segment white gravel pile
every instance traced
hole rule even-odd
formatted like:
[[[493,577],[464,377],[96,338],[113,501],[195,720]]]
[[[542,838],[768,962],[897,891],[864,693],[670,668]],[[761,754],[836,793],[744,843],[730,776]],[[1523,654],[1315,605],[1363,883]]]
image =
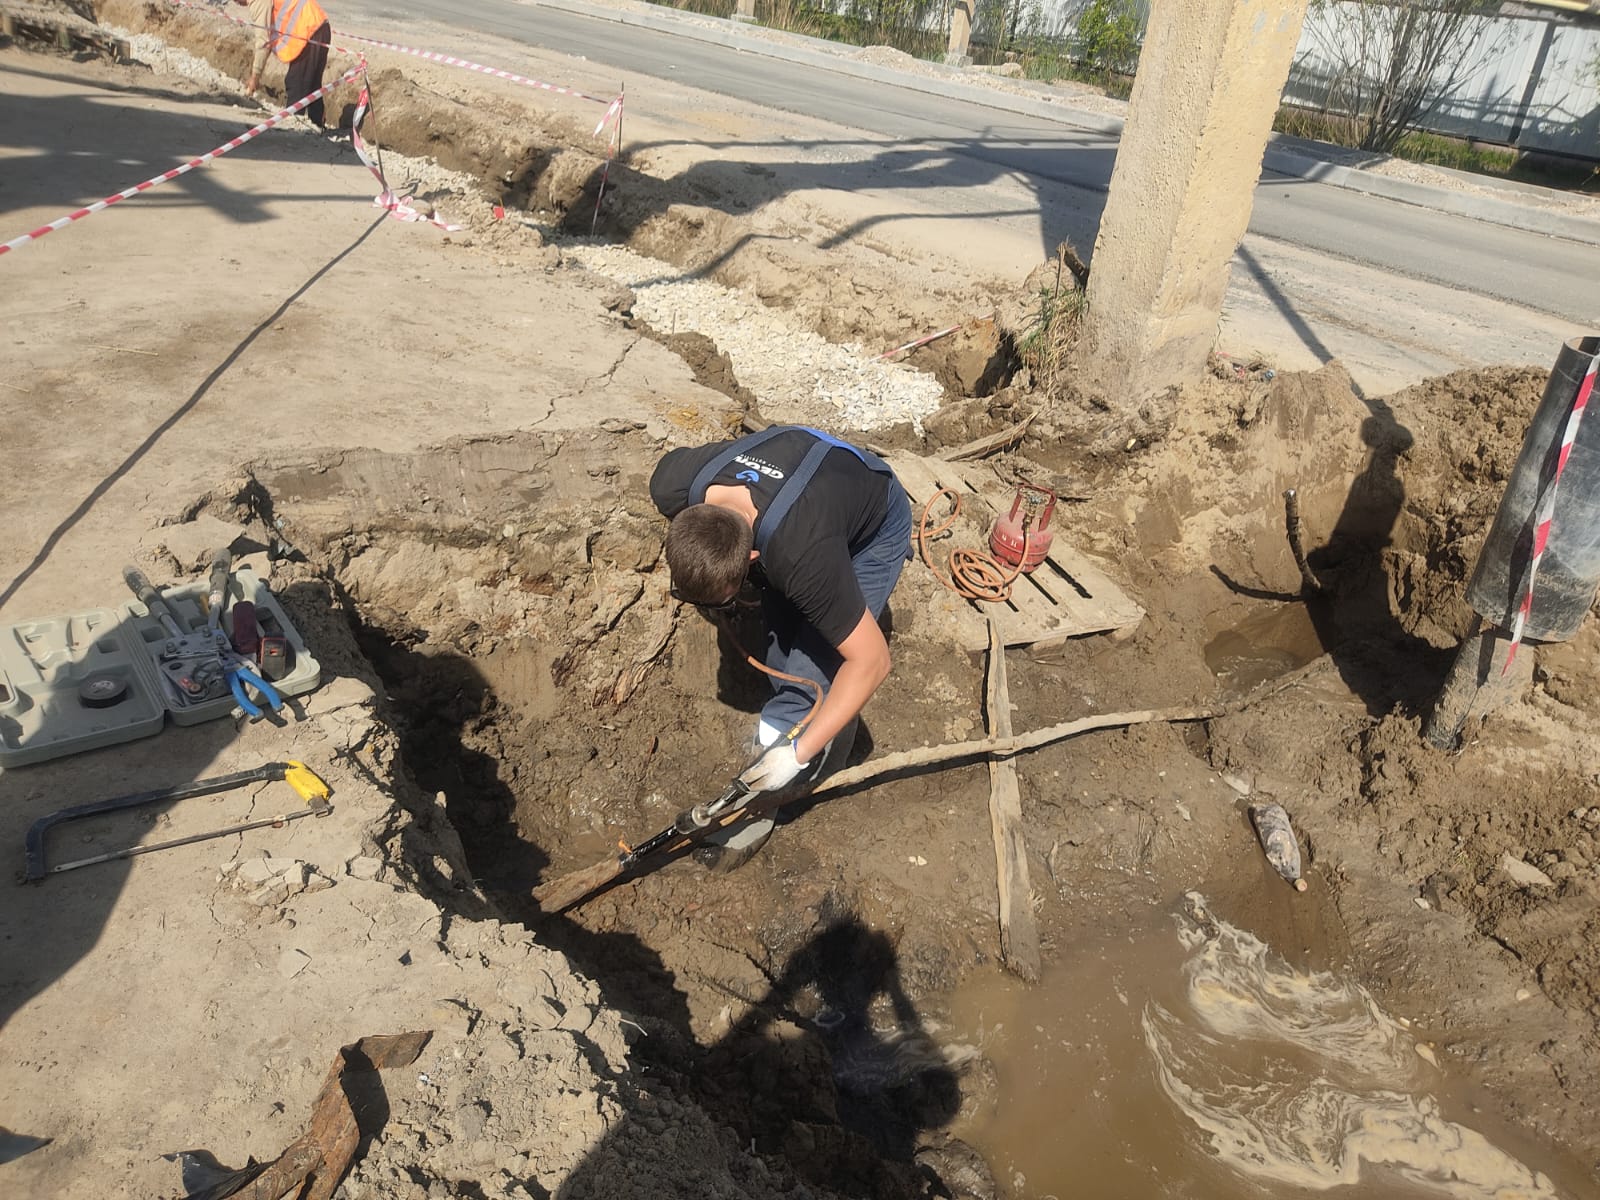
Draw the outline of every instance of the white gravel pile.
[[[182,49],[170,46],[160,38],[150,34],[134,33],[112,26],[106,26],[113,36],[127,41],[130,57],[149,67],[155,74],[185,78],[209,90],[241,96],[243,91],[241,81],[217,70],[208,62]]]
[[[833,344],[793,322],[790,316],[717,284],[688,278],[681,268],[613,246],[577,241],[561,244],[565,257],[634,291],[634,314],[663,335],[693,331],[710,338],[730,359],[739,382],[758,397],[763,414],[770,419],[872,431],[909,420],[920,434],[922,419],[938,409],[943,391],[934,378],[906,367],[876,361],[857,343]]]

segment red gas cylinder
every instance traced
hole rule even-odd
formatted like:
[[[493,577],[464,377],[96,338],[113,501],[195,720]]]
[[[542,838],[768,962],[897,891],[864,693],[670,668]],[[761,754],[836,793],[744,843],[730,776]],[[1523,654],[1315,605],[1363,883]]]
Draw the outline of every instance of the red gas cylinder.
[[[1054,537],[1049,525],[1057,500],[1056,494],[1048,489],[1024,483],[1019,486],[1008,514],[998,519],[991,533],[990,546],[993,557],[1008,568],[1015,568],[1020,562],[1022,573],[1029,573],[1044,562]]]

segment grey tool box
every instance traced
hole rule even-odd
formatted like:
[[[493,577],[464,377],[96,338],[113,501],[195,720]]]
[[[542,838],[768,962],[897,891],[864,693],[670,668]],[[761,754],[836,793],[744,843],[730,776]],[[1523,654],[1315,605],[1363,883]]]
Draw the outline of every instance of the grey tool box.
[[[0,630],[0,767],[10,768],[150,736],[162,730],[169,712],[176,724],[193,726],[234,712],[236,700],[225,684],[197,700],[186,695],[165,678],[161,662],[172,635],[141,603],[132,600],[117,610],[101,609],[15,624]],[[261,633],[285,637],[291,649],[290,670],[272,686],[283,697],[312,691],[320,683],[320,666],[277,601],[251,569],[232,571],[222,625],[231,634],[233,606],[242,599],[254,604]],[[160,590],[181,629],[194,633],[202,644],[208,633],[204,602],[208,584],[201,581]]]

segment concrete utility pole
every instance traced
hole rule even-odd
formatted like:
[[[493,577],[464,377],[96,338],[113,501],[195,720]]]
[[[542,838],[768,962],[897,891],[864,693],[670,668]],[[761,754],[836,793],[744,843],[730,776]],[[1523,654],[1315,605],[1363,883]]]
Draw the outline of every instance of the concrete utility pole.
[[[1307,0],[1156,0],[1152,9],[1091,267],[1080,383],[1115,408],[1131,407],[1175,384],[1199,377],[1213,348],[1232,257],[1246,228],[1266,142],[1301,30]]]
[[[971,64],[971,59],[969,54],[970,44],[972,9],[973,0],[954,0],[951,9],[951,28],[948,46],[944,61],[948,65],[965,67]]]
[[[755,5],[755,0],[736,0],[736,8],[730,19],[737,22],[752,23],[756,22]]]

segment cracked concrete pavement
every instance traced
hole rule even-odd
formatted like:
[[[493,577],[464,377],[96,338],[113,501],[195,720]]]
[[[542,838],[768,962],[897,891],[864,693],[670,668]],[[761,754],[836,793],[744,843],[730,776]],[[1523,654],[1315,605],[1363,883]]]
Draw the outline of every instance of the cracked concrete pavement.
[[[9,463],[52,485],[17,490],[8,504],[8,529],[0,555],[0,611],[10,619],[95,606],[118,595],[116,572],[104,569],[106,549],[234,477],[235,463],[344,446],[408,451],[451,436],[526,428],[586,428],[611,415],[643,419],[659,434],[671,409],[723,400],[699,386],[679,356],[625,328],[596,298],[615,285],[558,265],[535,233],[508,222],[483,243],[385,219],[366,203],[373,181],[350,152],[336,153],[307,133],[283,130],[226,161],[6,256],[8,292],[49,302],[9,308],[9,336],[0,350],[0,417],[6,421]],[[0,73],[40,122],[37,148],[3,151],[11,225],[50,218],[64,200],[100,196],[105,159],[161,164],[239,125],[241,109],[184,81],[120,67],[76,65],[69,76],[52,60],[4,49]],[[87,117],[132,102],[144,119],[112,129]],[[81,124],[78,152],[70,151],[56,121]],[[94,430],[94,438],[61,435],[73,427]]]
[[[373,181],[353,158],[308,135],[285,130],[209,170],[6,257],[9,334],[0,352],[0,419],[7,429],[0,464],[13,482],[0,549],[0,610],[6,622],[117,605],[127,599],[117,565],[133,559],[163,582],[195,565],[175,519],[206,493],[240,487],[250,460],[307,461],[335,446],[409,451],[460,436],[524,428],[579,429],[617,415],[664,434],[688,412],[726,408],[675,355],[605,314],[595,295],[612,285],[561,266],[532,231],[506,226],[478,246],[384,218],[368,205]],[[11,893],[1,911],[0,1023],[9,1052],[0,1058],[6,1129],[55,1140],[0,1169],[4,1195],[170,1195],[179,1172],[159,1155],[202,1144],[226,1162],[273,1157],[297,1135],[336,1047],[367,1034],[434,1028],[437,1036],[416,1069],[445,1074],[468,1029],[445,1003],[515,1027],[527,1024],[498,992],[493,956],[535,957],[589,1018],[551,1036],[577,1046],[576,1062],[620,1062],[625,1052],[616,1016],[581,998],[586,987],[556,954],[491,921],[442,926],[440,909],[392,876],[406,818],[389,788],[395,745],[336,630],[317,631],[325,681],[285,729],[220,721],[0,775],[0,843],[17,848],[34,819],[63,807],[298,757],[334,786],[333,814],[69,873]],[[240,125],[241,108],[182,79],[1,49],[0,67],[9,105],[28,116],[29,138],[0,150],[9,224],[39,224],[63,202],[97,198],[107,163],[164,164]],[[299,803],[282,783],[66,826],[51,834],[54,851],[86,854],[210,830]],[[579,1148],[604,1134],[604,1117],[593,1112],[566,1131]],[[605,1088],[590,1068],[561,1077],[578,1094]],[[446,839],[430,860],[445,880],[457,874]]]

